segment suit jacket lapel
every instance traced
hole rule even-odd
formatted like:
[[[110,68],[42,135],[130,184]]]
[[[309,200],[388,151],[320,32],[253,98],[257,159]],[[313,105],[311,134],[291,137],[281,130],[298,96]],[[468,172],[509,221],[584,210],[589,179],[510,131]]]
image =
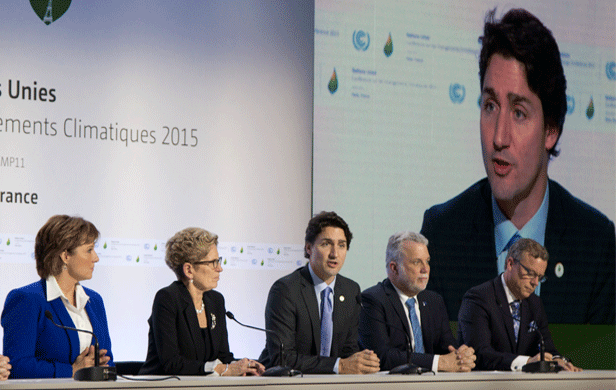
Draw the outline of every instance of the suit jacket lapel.
[[[399,296],[393,285],[389,279],[386,279],[383,284],[385,292],[390,303],[393,307],[395,312],[399,318],[399,323],[402,323],[404,329],[407,334],[407,336],[411,337],[411,334],[409,324],[409,320],[406,315],[405,311]],[[422,324],[423,322],[423,316],[422,318]]]
[[[530,343],[534,338],[532,333],[529,333],[529,326],[531,319],[531,314],[528,299],[522,299],[520,306],[520,326],[518,338],[518,351],[520,351],[520,354],[526,354],[526,352]]]
[[[318,304],[314,289],[314,285],[307,265],[300,270],[301,280],[301,292],[310,320],[312,327],[313,340],[314,340],[316,347],[316,353],[318,354],[320,350],[320,318]]]
[[[491,192],[489,183],[486,179],[480,189],[480,197],[481,204],[477,205],[473,224],[474,231],[468,238],[476,243],[471,247],[475,248],[475,254],[476,258],[484,258],[485,254],[484,250],[488,249],[489,257],[493,258],[493,262],[473,263],[474,272],[479,274],[492,275],[498,274],[496,251],[494,237],[494,221],[492,209],[492,203]]]
[[[336,337],[336,334],[340,332],[345,332],[349,329],[344,329],[344,322],[345,314],[350,312],[347,309],[348,305],[351,301],[347,300],[353,298],[345,295],[344,283],[340,277],[337,277],[336,286],[334,290],[333,303],[333,311],[332,315],[333,325],[333,329],[331,349],[330,356],[339,356],[338,352],[340,337]]]
[[[509,306],[503,285],[501,281],[501,276],[499,275],[494,281],[495,294],[496,298],[496,302],[502,315],[502,321],[505,327],[509,341],[510,347],[512,352],[516,354],[517,348],[515,338],[515,334],[513,326],[513,318]]]
[[[53,312],[57,318],[56,322],[61,325],[74,328],[75,325],[62,301],[61,296],[49,302]],[[79,343],[78,332],[63,329],[68,339],[70,351],[69,362],[73,362],[79,354]],[[42,279],[43,294],[47,300],[47,296],[46,281]]]

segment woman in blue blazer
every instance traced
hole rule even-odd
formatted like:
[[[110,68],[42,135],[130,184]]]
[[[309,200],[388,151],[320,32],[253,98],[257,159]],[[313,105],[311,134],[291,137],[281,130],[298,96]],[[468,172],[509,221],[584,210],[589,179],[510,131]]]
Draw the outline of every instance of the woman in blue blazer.
[[[10,378],[49,378],[72,377],[77,370],[94,365],[94,340],[91,334],[58,328],[46,316],[46,311],[50,312],[55,323],[65,326],[92,331],[98,338],[100,345],[100,365],[113,365],[110,340],[105,310],[102,299],[95,291],[82,287],[78,282],[91,279],[95,263],[99,261],[93,246],[100,234],[93,224],[81,218],[64,215],[57,215],[50,218],[37,234],[35,242],[35,255],[37,271],[42,280],[11,291],[7,297],[0,321],[4,329],[3,350],[12,365]]]

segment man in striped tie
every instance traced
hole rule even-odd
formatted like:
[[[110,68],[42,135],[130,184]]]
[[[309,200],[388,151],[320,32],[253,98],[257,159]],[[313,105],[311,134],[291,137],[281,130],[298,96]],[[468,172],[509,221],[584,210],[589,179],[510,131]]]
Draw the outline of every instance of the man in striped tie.
[[[544,340],[546,361],[554,360],[567,371],[581,371],[566,358],[560,356],[549,333],[547,317],[540,299],[535,293],[535,289],[539,283],[546,280],[545,274],[548,263],[548,251],[533,239],[521,238],[511,245],[505,263],[505,272],[494,279],[472,288],[464,295],[459,314],[459,334],[461,339],[476,350],[477,358],[477,368],[483,370],[520,371],[524,365],[540,360],[540,338]]]

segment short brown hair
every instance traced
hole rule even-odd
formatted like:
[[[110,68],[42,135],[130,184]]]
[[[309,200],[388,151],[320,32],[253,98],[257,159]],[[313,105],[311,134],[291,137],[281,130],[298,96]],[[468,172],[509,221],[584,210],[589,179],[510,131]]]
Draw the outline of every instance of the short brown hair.
[[[218,244],[218,236],[202,228],[190,227],[178,232],[166,242],[166,247],[165,262],[174,272],[179,280],[182,281],[186,279],[183,270],[183,264],[188,263],[193,264],[205,258],[212,248],[214,246]]]
[[[60,274],[62,270],[63,262],[60,255],[65,251],[72,255],[73,250],[82,245],[95,242],[99,236],[99,232],[92,222],[87,221],[80,217],[73,217],[66,215],[53,215],[38,232],[35,241],[35,255],[37,272],[42,279],[46,279],[50,275],[56,276]]]
[[[507,254],[507,258],[512,258],[516,261],[521,262],[523,253],[527,253],[534,258],[539,258],[547,262],[549,258],[549,255],[547,249],[537,242],[531,239],[525,238],[520,238],[511,246]]]

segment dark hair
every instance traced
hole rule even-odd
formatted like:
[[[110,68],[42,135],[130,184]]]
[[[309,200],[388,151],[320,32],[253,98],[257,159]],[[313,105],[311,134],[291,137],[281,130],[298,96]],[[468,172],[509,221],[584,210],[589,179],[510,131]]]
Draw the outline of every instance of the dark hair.
[[[95,242],[99,236],[99,231],[91,222],[87,221],[80,217],[73,217],[66,215],[55,215],[50,218],[38,232],[35,241],[35,255],[37,272],[42,279],[46,279],[50,275],[56,276],[60,274],[62,270],[63,262],[61,258],[61,254],[66,251],[71,254],[78,246]]]
[[[558,128],[558,139],[548,153],[556,158],[560,152],[555,148],[562,133],[567,109],[566,92],[566,81],[557,44],[550,30],[545,27],[539,19],[524,9],[512,9],[505,14],[499,22],[495,18],[496,8],[486,14],[484,29],[484,35],[478,39],[482,45],[479,63],[480,86],[483,91],[484,78],[491,58],[495,54],[500,54],[507,58],[513,58],[523,64],[525,68],[528,86],[539,98],[542,104],[545,127]]]
[[[327,212],[323,211],[317,214],[310,220],[306,229],[305,242],[312,244],[314,244],[318,235],[327,227],[334,227],[341,228],[345,233],[347,249],[349,249],[352,238],[352,234],[346,222],[334,212]],[[304,248],[304,254],[305,258],[309,258],[308,252]]]

